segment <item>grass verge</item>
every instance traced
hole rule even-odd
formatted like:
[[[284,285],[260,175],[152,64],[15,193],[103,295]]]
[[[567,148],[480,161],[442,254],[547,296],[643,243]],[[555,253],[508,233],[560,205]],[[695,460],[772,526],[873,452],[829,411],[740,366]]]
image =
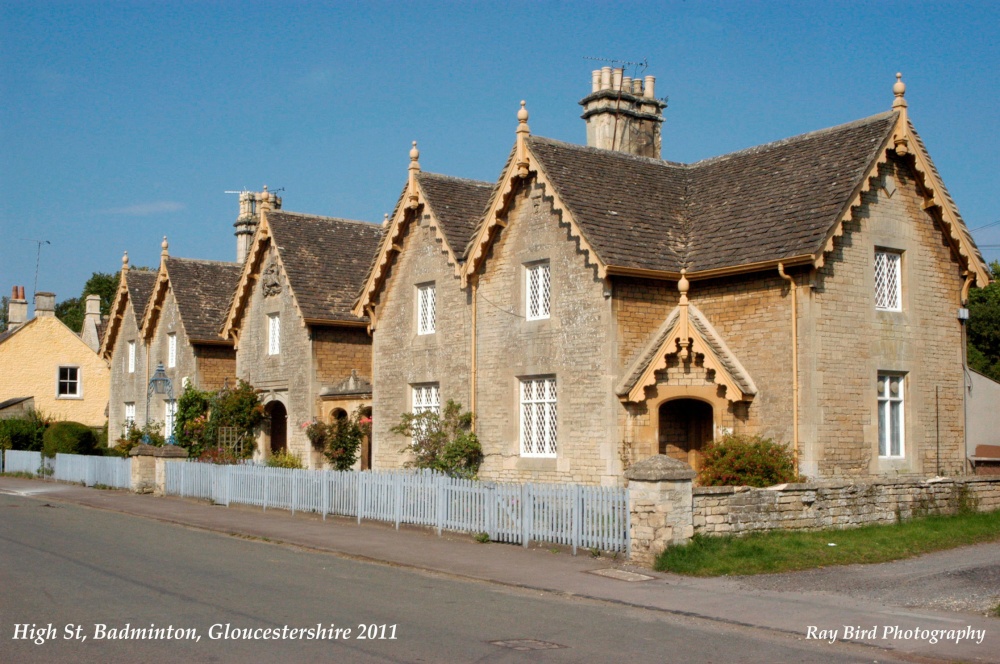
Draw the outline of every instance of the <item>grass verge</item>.
[[[657,558],[656,570],[696,576],[747,575],[793,571],[836,565],[880,563],[909,557],[933,551],[1000,539],[1000,510],[986,513],[967,513],[951,516],[930,516],[890,525],[875,525],[847,530],[757,533],[741,537],[728,536],[710,537],[696,535],[688,545],[668,548]]]

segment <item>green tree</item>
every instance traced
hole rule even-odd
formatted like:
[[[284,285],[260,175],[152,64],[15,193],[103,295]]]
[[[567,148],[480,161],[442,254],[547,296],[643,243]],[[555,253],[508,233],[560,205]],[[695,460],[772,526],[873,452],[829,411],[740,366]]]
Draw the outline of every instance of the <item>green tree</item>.
[[[413,460],[406,463],[407,467],[428,468],[459,477],[472,478],[476,476],[483,459],[482,449],[477,437],[471,430],[474,415],[469,412],[462,413],[461,404],[449,400],[440,414],[428,411],[417,414],[403,413],[399,424],[391,428],[392,432],[412,438],[412,445],[401,452],[413,454]]]
[[[990,266],[993,280],[987,287],[970,290],[968,303],[969,317],[967,324],[967,339],[968,361],[970,368],[1000,382],[1000,280],[1000,261],[993,261]]]
[[[9,296],[4,296],[0,297],[0,333],[6,330],[8,320]]]
[[[80,296],[64,300],[55,306],[55,316],[78,334],[82,329],[85,312],[86,297],[91,294],[96,294],[100,296],[102,316],[108,314],[120,280],[120,272],[113,274],[108,273],[94,272],[85,284]]]

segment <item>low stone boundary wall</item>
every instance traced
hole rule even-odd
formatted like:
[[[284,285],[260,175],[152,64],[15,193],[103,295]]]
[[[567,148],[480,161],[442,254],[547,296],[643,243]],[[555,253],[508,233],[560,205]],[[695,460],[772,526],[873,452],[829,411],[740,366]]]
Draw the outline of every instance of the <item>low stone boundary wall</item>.
[[[955,513],[963,506],[983,511],[1000,510],[1000,477],[976,477],[921,480],[915,479],[827,482],[780,485],[765,489],[742,487],[697,487],[692,490],[692,515],[694,532],[709,535],[734,534],[774,530],[815,530],[829,528],[848,528],[871,524],[888,523],[921,515]]]
[[[849,528],[872,524],[888,524],[917,516],[955,513],[965,508],[983,512],[1000,510],[1000,477],[981,476],[925,479],[863,479],[780,485],[764,489],[745,487],[692,487],[694,472],[682,462],[660,454],[638,462],[625,472],[628,481],[631,537],[630,557],[634,562],[650,565],[667,546],[687,543],[694,534],[716,535],[739,534],[777,530],[817,530],[831,528]]]

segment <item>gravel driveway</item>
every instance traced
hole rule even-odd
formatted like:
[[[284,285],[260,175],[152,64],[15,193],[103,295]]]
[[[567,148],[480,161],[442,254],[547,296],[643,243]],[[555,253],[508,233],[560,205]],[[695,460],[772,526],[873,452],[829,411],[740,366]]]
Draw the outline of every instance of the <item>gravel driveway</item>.
[[[926,608],[985,614],[1000,603],[1000,543],[988,543],[932,553],[909,559],[887,563],[830,567],[799,572],[740,577],[732,579],[742,588],[776,591],[811,592],[869,599],[901,607]]]

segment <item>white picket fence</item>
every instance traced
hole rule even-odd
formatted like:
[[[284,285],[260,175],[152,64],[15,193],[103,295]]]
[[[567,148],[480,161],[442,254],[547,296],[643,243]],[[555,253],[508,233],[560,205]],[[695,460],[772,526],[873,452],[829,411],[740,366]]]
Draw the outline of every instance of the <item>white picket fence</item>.
[[[89,487],[99,485],[116,488],[131,488],[131,459],[125,458],[90,456],[64,454],[57,454],[55,460],[53,478],[57,480],[82,483]]]
[[[627,488],[572,485],[512,484],[457,479],[428,471],[375,472],[296,470],[247,465],[218,465],[190,462],[166,463],[166,494],[209,499],[222,506],[234,503],[289,510],[339,515],[391,522],[398,526],[402,523],[433,527],[437,529],[489,534],[490,540],[513,543],[548,542],[572,547],[574,554],[579,547],[627,553],[629,548],[629,516]]]
[[[3,457],[2,472],[23,472],[63,481],[83,483],[87,486],[101,485],[110,487],[127,489],[131,487],[131,459],[67,454],[57,454],[55,459],[46,458],[39,452],[5,450]]]

